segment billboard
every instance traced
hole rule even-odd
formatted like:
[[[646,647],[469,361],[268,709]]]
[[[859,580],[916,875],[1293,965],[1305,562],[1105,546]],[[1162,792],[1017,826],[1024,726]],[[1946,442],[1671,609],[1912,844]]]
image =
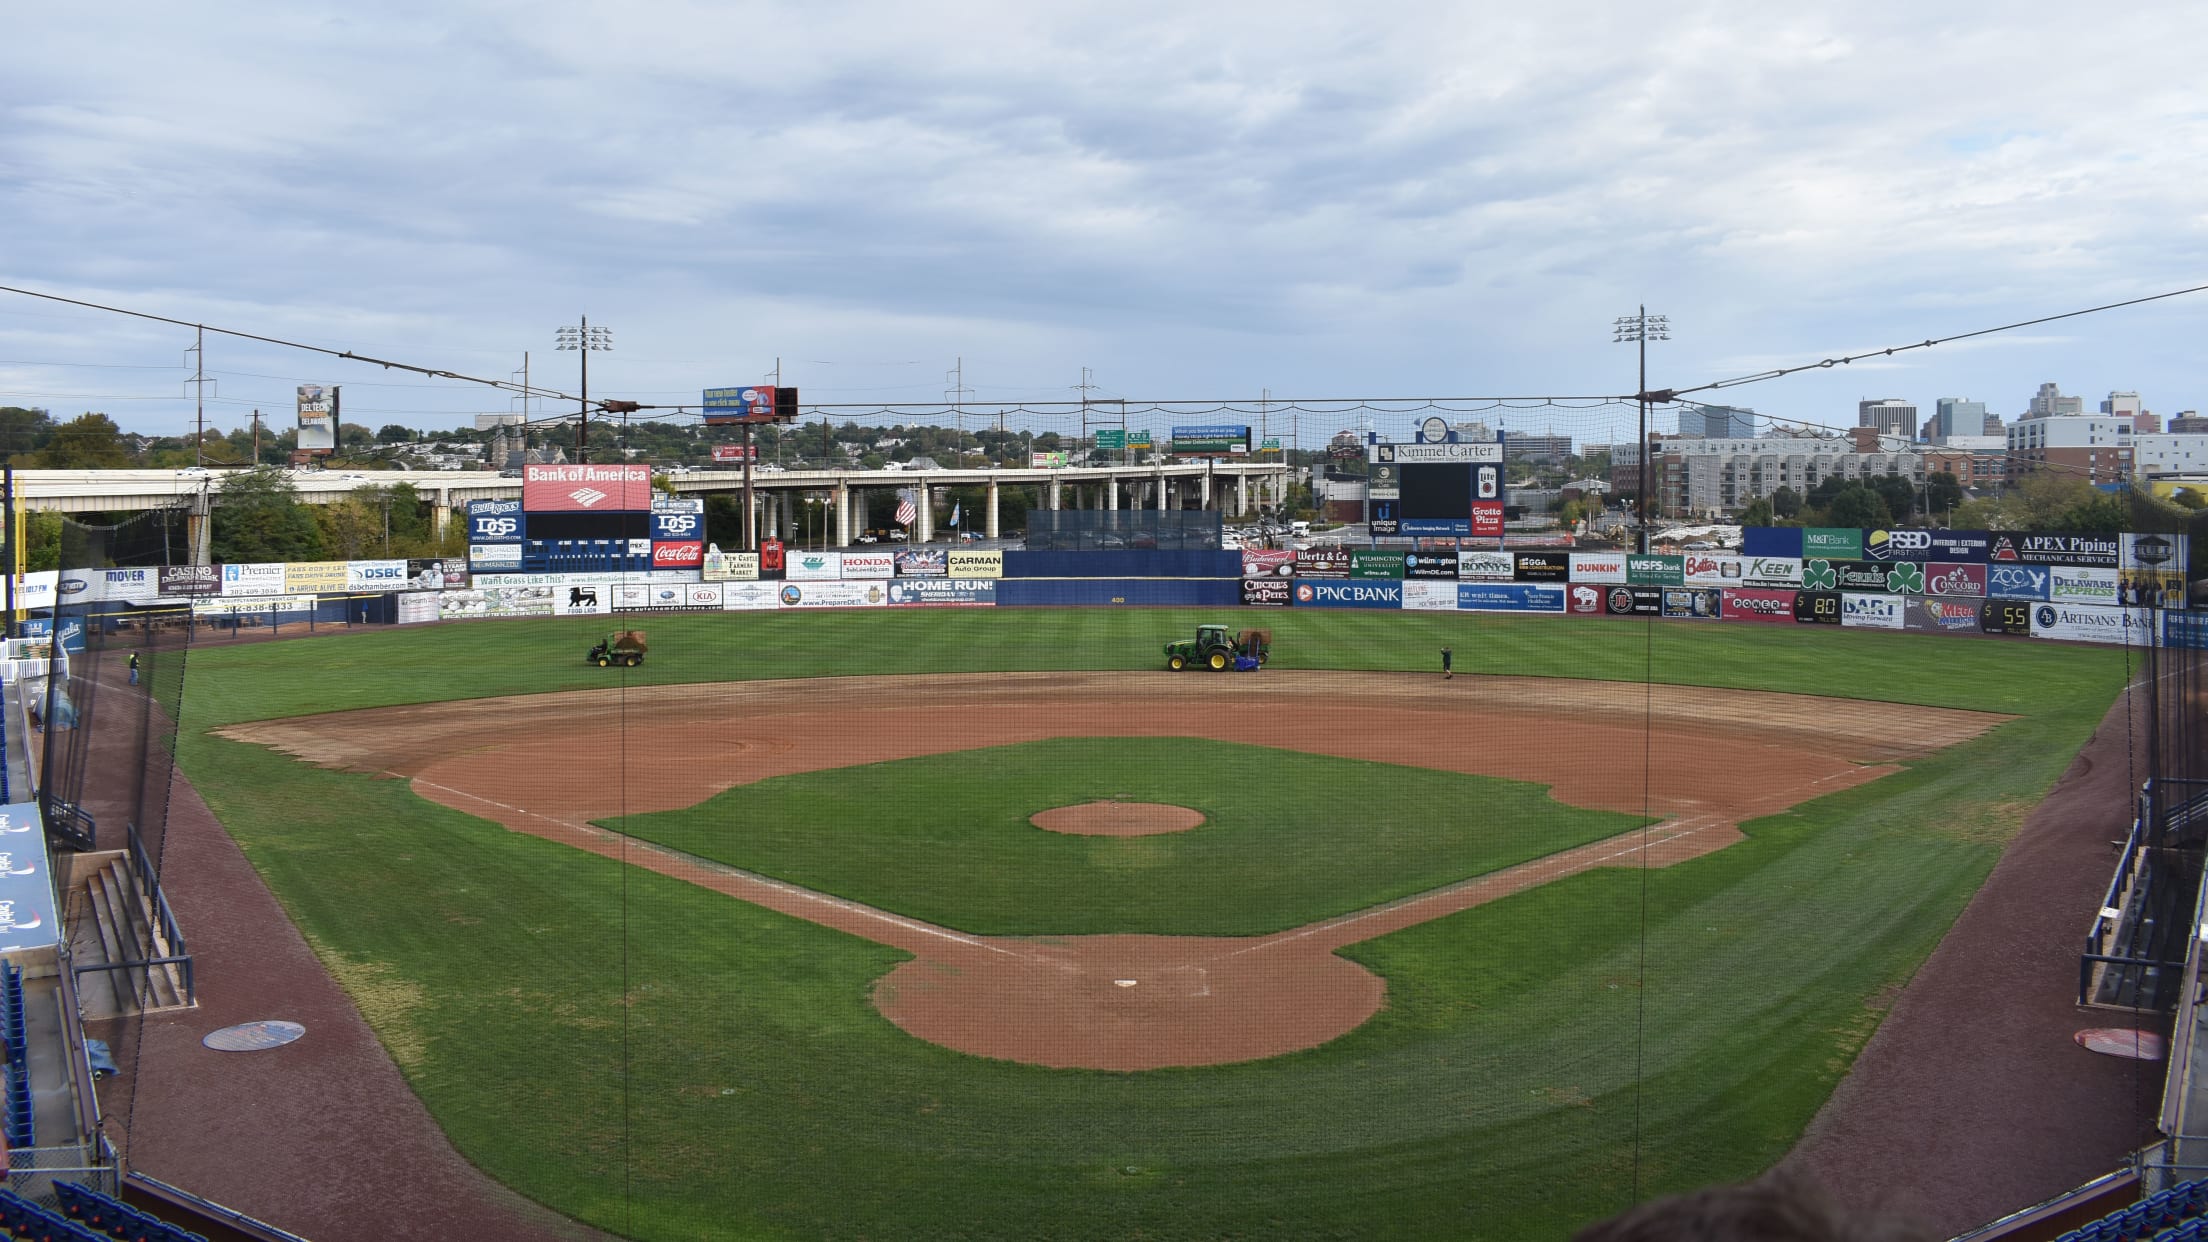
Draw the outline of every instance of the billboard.
[[[724,610],[737,611],[773,610],[779,607],[779,585],[773,582],[751,581],[730,581],[722,584],[723,598],[722,606]]]
[[[1351,550],[1350,578],[1354,580],[1385,579],[1400,579],[1404,577],[1405,553],[1361,550]]]
[[[313,563],[287,563],[285,567],[285,593],[297,594],[341,593],[350,589],[349,566],[347,562],[317,562]]]
[[[1040,469],[1065,469],[1070,463],[1070,454],[1064,451],[1033,451],[1031,455],[1031,468]]]
[[[555,613],[555,588],[548,586],[476,588],[438,593],[439,618],[444,620],[497,618],[529,616],[549,616]]]
[[[1349,577],[1351,561],[1349,550],[1341,547],[1313,547],[1296,551],[1295,574],[1300,577],[1315,576],[1337,578]]]
[[[1995,535],[1991,559],[1998,561],[2016,560],[2028,563],[2083,567],[2118,568],[2121,560],[2122,544],[2118,535],[2046,533]]]
[[[512,572],[520,570],[522,563],[522,545],[518,543],[474,544],[469,545],[468,563],[471,572]]]
[[[894,552],[864,552],[846,551],[841,554],[841,574],[845,580],[878,579],[888,579],[896,575],[896,558]]]
[[[711,459],[716,463],[740,464],[748,460],[757,461],[757,447],[738,444],[716,444],[712,446]]]
[[[347,589],[354,591],[385,591],[401,589],[408,585],[408,562],[402,559],[347,562]]]
[[[1001,579],[1004,575],[1004,553],[1000,550],[978,551],[963,551],[954,549],[947,552],[946,561],[947,572],[950,577],[960,579]]]
[[[1458,563],[1457,554],[1451,552],[1442,554],[1426,553],[1407,553],[1403,555],[1403,576],[1408,579],[1442,579],[1455,580],[1458,576]]]
[[[2035,638],[2137,646],[2153,646],[2160,629],[2154,609],[2044,603],[2032,606],[2031,634]]]
[[[1987,574],[1988,595],[1997,598],[2042,601],[2050,599],[2052,569],[2048,567],[2022,564],[1996,564],[1988,565]]]
[[[1980,603],[1970,600],[1923,596],[1907,598],[1904,602],[1904,629],[1915,632],[1952,633],[1981,633]]]
[[[298,385],[296,392],[297,430],[296,448],[306,451],[334,451],[337,437],[335,391],[322,385]]]
[[[1610,616],[1658,616],[1663,614],[1666,588],[1651,586],[1628,586],[1611,586],[1605,593],[1604,609]]]
[[[158,592],[162,596],[194,596],[219,594],[222,588],[222,579],[219,567],[208,565],[166,566],[159,568],[157,575]],[[25,600],[19,595],[18,605],[28,606]],[[26,575],[26,580],[38,576]]]
[[[1457,583],[1455,605],[1459,610],[1478,611],[1560,613],[1566,611],[1566,589],[1562,584],[1553,585],[1541,583],[1461,583]]]
[[[1971,564],[1934,562],[1926,566],[1926,592],[1937,595],[1983,598],[1988,594],[1988,567],[1984,564]]]
[[[1276,576],[1269,578],[1244,578],[1241,583],[1241,603],[1246,606],[1287,607],[1291,605],[1293,584],[1289,578]]]
[[[841,579],[841,556],[837,553],[814,551],[793,551],[787,554],[786,567],[786,578],[795,581],[828,581]]]
[[[1721,588],[1693,587],[1670,587],[1661,589],[1662,615],[1668,618],[1689,618],[1712,619],[1721,617],[1724,592]]]
[[[1624,553],[1570,553],[1570,577],[1571,581],[1599,584],[1621,584],[1627,581],[1626,565]]]
[[[1744,558],[1735,555],[1689,552],[1682,556],[1682,576],[1685,585],[1705,587],[1732,587],[1742,585]]]
[[[1684,566],[1682,557],[1676,555],[1642,554],[1626,554],[1627,579],[1630,584],[1653,586],[1683,585]]]
[[[752,385],[702,389],[702,422],[708,425],[753,421],[769,421],[775,416],[777,390],[775,386]]]
[[[2119,601],[2117,570],[2110,569],[2049,566],[2049,585],[2048,600],[2055,603],[2114,605]]]
[[[1402,583],[1373,581],[1331,581],[1320,579],[1302,579],[1293,583],[1293,592],[1298,606],[1376,609],[1399,609],[1402,605]]]
[[[706,552],[701,561],[701,581],[710,582],[757,581],[760,576],[759,554],[752,552]]]
[[[649,538],[655,542],[678,542],[687,540],[702,539],[705,526],[702,512],[667,511],[655,508],[649,515]]]
[[[693,539],[677,541],[662,541],[651,543],[651,564],[654,569],[702,569],[704,550],[703,541]]]
[[[1903,615],[1906,602],[1903,597],[1887,594],[1843,593],[1841,597],[1841,623],[1844,627],[1898,630],[1904,627]]]
[[[1294,551],[1245,549],[1241,552],[1242,576],[1246,578],[1288,577],[1293,575],[1298,554]]]
[[[1801,557],[1834,560],[1864,560],[1863,531],[1852,528],[1806,528],[1801,533]]]
[[[1863,559],[1875,560],[1929,561],[1933,559],[1932,532],[1920,529],[1873,529],[1863,533]]]
[[[893,555],[894,574],[899,577],[944,577],[947,573],[947,557],[944,549],[924,548],[912,548],[895,551]]]
[[[1993,599],[1981,604],[1981,629],[1983,633],[2028,636],[2031,632],[2031,615],[2035,606],[2028,601]]]
[[[954,580],[939,578],[898,579],[889,584],[888,602],[895,606],[986,606],[995,604],[998,584],[995,580]]]
[[[470,501],[467,506],[468,540],[471,544],[520,542],[524,538],[522,501],[518,498],[502,499],[481,499]]]
[[[1514,554],[1503,551],[1462,551],[1457,554],[1458,577],[1463,580],[1508,582],[1516,580],[1517,564]]]
[[[1570,554],[1559,551],[1530,551],[1514,553],[1514,579],[1519,582],[1538,583],[1562,583],[1569,580],[1571,567]]]
[[[1170,452],[1177,454],[1246,454],[1250,447],[1250,429],[1247,425],[1225,424],[1174,426],[1170,432]]]
[[[649,511],[653,498],[648,465],[616,464],[543,465],[524,465],[523,504],[525,512],[618,512]]]
[[[878,581],[856,582],[840,582],[792,581],[783,584],[778,593],[778,605],[783,608],[858,607],[885,607],[889,601],[890,583]]]
[[[1807,557],[1816,556],[1831,557],[1827,552],[1811,553],[1805,550],[1805,532],[1801,528],[1747,526],[1742,529],[1741,555],[1747,556]]]
[[[1453,580],[1442,581],[1429,579],[1406,579],[1402,585],[1401,607],[1406,610],[1433,611],[1455,611],[1457,606],[1457,592],[1459,584]]]
[[[1802,583],[1803,560],[1796,558],[1764,557],[1749,557],[1742,560],[1741,584],[1745,587],[1787,589],[1800,587]]]
[[[613,603],[613,584],[609,582],[575,582],[563,588],[553,587],[554,615],[596,615],[610,613]]]
[[[1588,616],[1604,615],[1605,610],[1604,602],[1607,592],[1604,585],[1592,583],[1572,583],[1567,586],[1565,592],[1566,612],[1571,615]]]
[[[283,563],[233,564],[220,566],[220,593],[225,596],[270,596],[284,594],[287,569]]]

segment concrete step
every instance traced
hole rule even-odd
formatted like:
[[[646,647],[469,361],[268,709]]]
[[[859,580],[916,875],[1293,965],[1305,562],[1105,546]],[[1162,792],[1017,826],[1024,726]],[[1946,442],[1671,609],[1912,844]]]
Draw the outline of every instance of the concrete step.
[[[134,915],[143,934],[141,958],[169,957],[173,951],[161,930],[154,903],[139,882],[126,855],[108,868],[115,875],[117,896],[131,905],[130,913]],[[146,973],[148,988],[147,1007],[153,1009],[183,1008],[186,1003],[180,969],[174,963],[151,967]]]

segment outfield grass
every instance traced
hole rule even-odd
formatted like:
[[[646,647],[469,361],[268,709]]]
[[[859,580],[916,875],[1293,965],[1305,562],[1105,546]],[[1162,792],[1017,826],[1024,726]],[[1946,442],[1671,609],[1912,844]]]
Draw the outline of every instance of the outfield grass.
[[[1187,738],[1079,738],[1042,741],[775,778],[734,788],[691,808],[603,821],[624,833],[941,926],[987,935],[1262,935],[1366,908],[1630,830],[1644,819],[1558,804],[1541,785]],[[1113,798],[1192,808],[1207,821],[1191,831],[1127,838],[1070,836],[1033,827],[1028,816],[1048,808]]]
[[[2121,650],[1773,627],[1290,611],[1270,617],[1280,667],[1428,669],[1445,641],[1463,670],[1661,680],[1883,698],[2005,711],[2019,719],[1880,780],[1747,825],[1748,842],[1664,871],[1594,871],[1357,946],[1348,953],[1388,978],[1388,1006],[1368,1024],[1322,1048],[1248,1065],[1128,1074],[1040,1069],[967,1057],[907,1037],[872,1011],[867,990],[900,956],[875,945],[491,825],[417,798],[401,783],[321,770],[204,731],[235,719],[558,688],[752,676],[1155,666],[1163,638],[1221,612],[991,612],[654,619],[652,662],[630,674],[581,666],[593,624],[498,622],[194,651],[182,749],[187,772],[349,990],[461,1152],[502,1180],[558,1209],[640,1237],[1390,1237],[1555,1238],[1642,1195],[1755,1173],[1785,1152],[1876,1025],[1884,997],[1917,968],[2128,677]],[[1068,788],[1096,776],[1069,763]]]

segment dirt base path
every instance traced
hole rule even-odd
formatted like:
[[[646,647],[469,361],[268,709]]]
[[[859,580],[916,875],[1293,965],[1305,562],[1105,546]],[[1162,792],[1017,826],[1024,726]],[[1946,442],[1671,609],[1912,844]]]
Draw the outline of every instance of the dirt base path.
[[[234,726],[221,732],[329,766],[408,777],[423,796],[485,818],[896,947],[915,957],[879,980],[874,997],[883,1014],[916,1036],[980,1055],[1046,1065],[1132,1070],[1256,1059],[1314,1046],[1355,1028],[1384,1003],[1384,983],[1334,950],[1599,865],[1665,865],[1739,840],[1736,823],[1886,774],[1891,762],[1972,738],[2005,718],[1982,713],[1754,692],[1549,680],[1271,672],[1258,676],[1143,674],[1010,674],[739,683],[578,692],[353,712]],[[1050,737],[1191,736],[1538,782],[1567,804],[1662,817],[1664,823],[1369,910],[1261,938],[1090,936],[1059,939],[970,936],[594,828],[591,820],[691,806],[729,787],[774,776]]]

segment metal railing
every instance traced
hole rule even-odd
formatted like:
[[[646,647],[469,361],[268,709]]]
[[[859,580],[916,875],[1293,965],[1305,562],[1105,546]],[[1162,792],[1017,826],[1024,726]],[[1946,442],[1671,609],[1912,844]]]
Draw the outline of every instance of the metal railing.
[[[132,991],[140,1008],[153,991],[152,971],[176,966],[181,1002],[187,1007],[197,1003],[193,964],[184,935],[149,860],[135,822],[126,825],[126,854],[131,866],[131,881],[121,903],[126,926],[122,929],[133,951],[142,946],[149,950],[158,945],[167,947],[166,955],[134,957],[122,961],[72,966],[75,975],[127,971],[138,972]],[[152,906],[154,923],[146,922],[146,906]]]

